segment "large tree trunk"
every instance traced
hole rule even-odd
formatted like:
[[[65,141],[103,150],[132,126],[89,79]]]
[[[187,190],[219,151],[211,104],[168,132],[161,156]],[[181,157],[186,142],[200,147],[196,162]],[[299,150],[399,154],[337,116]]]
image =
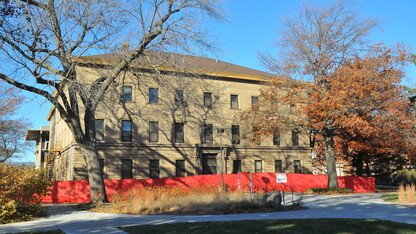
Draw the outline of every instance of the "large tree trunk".
[[[88,172],[88,176],[90,187],[90,199],[92,203],[107,202],[107,196],[105,188],[103,176],[103,172],[100,167],[99,158],[96,150],[95,127],[95,115],[93,111],[88,104],[85,109],[84,119],[85,131],[85,136],[81,142],[78,142],[87,164]]]
[[[103,177],[99,162],[98,154],[97,154],[94,142],[89,141],[85,140],[78,143],[81,149],[82,154],[83,154],[87,164],[88,172],[88,176],[90,188],[90,193],[91,203],[108,202],[105,189]]]
[[[329,134],[324,136],[326,145],[325,154],[327,163],[328,183],[328,187],[329,189],[334,188],[338,188],[338,184],[336,170],[336,163],[334,149],[334,139],[332,135],[333,134]]]
[[[354,165],[356,169],[356,175],[359,176],[363,176],[363,153],[361,152],[359,153],[358,153],[355,159],[355,161]]]

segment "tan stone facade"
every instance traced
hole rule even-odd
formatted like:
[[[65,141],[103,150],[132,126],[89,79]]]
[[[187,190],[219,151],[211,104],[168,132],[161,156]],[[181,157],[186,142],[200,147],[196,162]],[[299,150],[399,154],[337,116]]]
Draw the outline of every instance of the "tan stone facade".
[[[253,143],[251,136],[252,128],[248,122],[240,121],[239,116],[241,112],[252,107],[264,83],[273,75],[217,61],[219,70],[212,69],[208,73],[201,63],[203,74],[199,73],[162,71],[156,74],[146,69],[140,69],[123,73],[100,106],[96,114],[97,140],[97,151],[101,160],[105,179],[109,179],[190,176],[198,174],[248,172],[275,172],[281,170],[288,173],[296,172],[312,173],[312,162],[309,136],[301,134],[281,133],[281,135],[262,138],[260,143]],[[49,170],[52,180],[79,180],[88,178],[85,160],[74,142],[72,134],[57,112],[53,108],[48,116],[50,123],[50,149],[49,158],[52,159]],[[86,86],[108,70],[83,64],[77,67],[77,74],[84,78]],[[235,68],[235,71],[220,68],[220,66]]]

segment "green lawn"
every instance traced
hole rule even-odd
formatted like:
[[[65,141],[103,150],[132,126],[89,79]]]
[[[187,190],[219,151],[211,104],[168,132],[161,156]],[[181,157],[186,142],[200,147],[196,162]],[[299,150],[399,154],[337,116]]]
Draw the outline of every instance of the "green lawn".
[[[386,194],[380,197],[385,201],[388,202],[397,202],[398,200],[398,193],[393,193],[391,194]],[[415,194],[415,199],[416,197],[416,192]],[[407,195],[404,197],[407,198]]]
[[[394,194],[390,194],[382,195],[381,197],[384,201],[389,202],[394,202],[398,201],[398,194],[396,193]]]
[[[295,219],[293,220],[252,220],[244,221],[222,222],[209,222],[187,223],[137,226],[121,227],[120,229],[129,233],[167,233],[171,234],[176,233],[251,233],[324,233],[409,233],[416,233],[416,225],[370,219]]]

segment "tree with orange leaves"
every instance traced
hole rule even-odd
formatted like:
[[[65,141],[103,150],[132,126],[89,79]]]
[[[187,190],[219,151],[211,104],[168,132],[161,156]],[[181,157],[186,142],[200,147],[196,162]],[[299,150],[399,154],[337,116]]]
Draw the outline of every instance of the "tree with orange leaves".
[[[359,9],[348,0],[339,0],[323,7],[319,7],[308,5],[302,6],[297,14],[292,14],[283,21],[284,28],[278,41],[277,46],[281,49],[278,58],[268,55],[261,55],[262,62],[271,70],[284,77],[290,77],[302,80],[311,80],[312,84],[299,84],[299,82],[290,82],[284,86],[288,86],[294,85],[298,88],[303,85],[307,91],[310,95],[320,90],[322,94],[316,94],[315,98],[326,99],[331,83],[331,79],[338,69],[365,49],[367,44],[366,37],[369,33],[378,23],[376,20],[363,18],[359,13]],[[325,140],[324,149],[328,173],[328,188],[337,188],[338,186],[335,164],[334,141],[335,135],[331,120],[328,120],[320,123],[323,130],[322,135]],[[299,120],[293,121],[293,127],[299,125]],[[322,115],[313,116],[313,118],[325,117],[323,109]],[[276,81],[272,85],[280,86],[281,81]],[[306,97],[306,100],[297,100],[301,103],[309,102]],[[292,100],[287,105],[294,107],[296,105],[290,103],[296,100]],[[292,108],[291,112],[296,112],[296,108]],[[302,118],[308,118],[305,112]],[[299,95],[292,95],[292,98]],[[305,96],[305,91],[301,96]]]
[[[400,45],[392,49],[379,45],[369,47],[366,55],[347,60],[334,72],[328,74],[323,78],[326,84],[325,86],[293,80],[280,78],[271,82],[269,86],[261,91],[259,109],[245,112],[245,119],[250,119],[257,130],[256,135],[265,135],[270,134],[277,130],[286,131],[296,128],[306,132],[312,129],[316,135],[317,147],[322,147],[326,157],[328,171],[332,167],[335,172],[335,152],[342,153],[346,156],[352,158],[359,174],[362,174],[363,161],[368,162],[372,157],[410,153],[411,149],[409,139],[416,122],[412,114],[407,97],[400,83],[404,75],[403,68],[409,60],[408,52]],[[327,187],[335,187],[329,183]]]
[[[403,68],[409,60],[409,56],[402,46],[398,46],[392,50],[381,45],[370,47],[366,56],[356,58],[343,65],[330,77],[331,83],[328,89],[324,90],[317,86],[310,95],[311,101],[307,106],[306,111],[310,119],[309,126],[320,131],[329,123],[333,131],[338,152],[351,161],[356,170],[356,175],[363,176],[363,166],[365,163],[368,169],[366,174],[369,175],[369,168],[370,162],[379,161],[379,158],[409,155],[413,149],[410,139],[416,122],[410,108],[407,96],[401,85],[401,81],[404,75]]]

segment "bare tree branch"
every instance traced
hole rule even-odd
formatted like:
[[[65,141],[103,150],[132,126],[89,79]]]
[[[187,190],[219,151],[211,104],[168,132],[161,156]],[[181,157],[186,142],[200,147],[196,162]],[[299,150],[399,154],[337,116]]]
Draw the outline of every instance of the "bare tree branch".
[[[91,188],[92,201],[105,197],[97,196],[97,193],[105,194],[97,153],[95,149],[94,124],[96,111],[110,90],[115,90],[119,77],[130,68],[135,67],[134,62],[148,50],[179,50],[188,52],[204,48],[212,50],[213,46],[207,40],[207,34],[200,28],[206,16],[222,20],[221,0],[176,0],[120,1],[108,0],[86,1],[72,1],[50,0],[45,1],[21,0],[14,6],[20,9],[19,14],[4,15],[0,25],[1,58],[8,62],[7,69],[0,74],[1,79],[16,87],[42,96],[52,103],[69,128],[86,159]],[[100,66],[95,70],[98,74],[94,80],[80,72],[79,62],[83,57],[94,54],[118,51],[122,42],[130,42],[134,49],[127,53],[123,53],[124,57],[107,66]],[[90,68],[95,68],[93,61]]]
[[[308,5],[301,7],[297,15],[287,16],[283,22],[284,28],[276,45],[280,48],[278,59],[269,54],[260,55],[260,58],[267,67],[282,76],[295,78],[301,80],[306,80],[313,81],[313,86],[303,90],[311,95],[319,88],[322,102],[330,100],[332,94],[329,91],[334,76],[340,68],[351,59],[360,54],[361,50],[366,49],[366,37],[372,29],[379,23],[373,19],[366,19],[361,16],[353,4],[347,0],[339,0],[334,3],[323,7],[315,7]],[[319,125],[314,125],[313,130],[320,134],[323,138],[325,149],[325,153],[328,169],[328,187],[338,187],[335,163],[334,140],[337,134],[334,125],[335,120],[332,118],[324,118]],[[304,129],[311,127],[310,120],[315,118],[315,116],[307,116],[308,120],[303,121]],[[266,92],[265,96],[270,95],[270,91]],[[282,111],[283,106],[276,109]],[[296,124],[292,122],[292,126]]]

